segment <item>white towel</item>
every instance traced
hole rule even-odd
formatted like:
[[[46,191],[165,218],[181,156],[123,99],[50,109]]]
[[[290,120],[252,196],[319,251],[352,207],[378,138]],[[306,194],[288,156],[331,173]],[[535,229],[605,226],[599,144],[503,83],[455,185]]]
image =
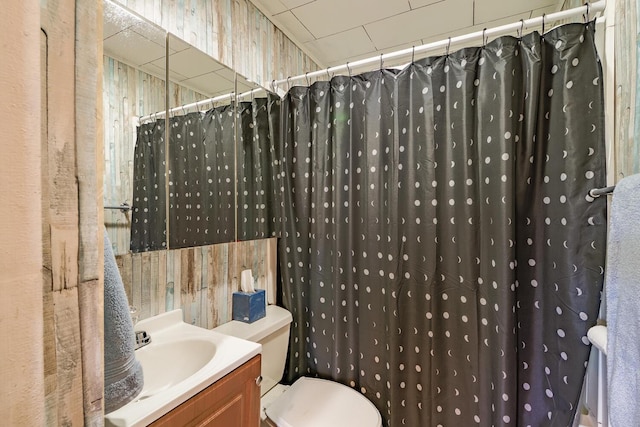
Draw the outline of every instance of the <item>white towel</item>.
[[[640,174],[625,178],[617,184],[613,197],[608,238],[606,276],[605,282],[606,296],[606,312],[608,337],[607,346],[607,367],[609,395],[609,409],[610,423],[612,427],[623,427],[640,426]]]

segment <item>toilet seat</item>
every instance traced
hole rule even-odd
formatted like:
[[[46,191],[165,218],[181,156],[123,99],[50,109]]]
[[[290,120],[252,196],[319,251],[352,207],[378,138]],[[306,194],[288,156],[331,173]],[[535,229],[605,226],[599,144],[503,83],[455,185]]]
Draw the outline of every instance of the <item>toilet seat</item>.
[[[306,377],[301,377],[270,405],[265,408],[266,416],[279,427],[351,427],[355,426],[370,427],[382,427],[382,422],[380,413],[368,399],[356,391],[344,385],[331,381]]]

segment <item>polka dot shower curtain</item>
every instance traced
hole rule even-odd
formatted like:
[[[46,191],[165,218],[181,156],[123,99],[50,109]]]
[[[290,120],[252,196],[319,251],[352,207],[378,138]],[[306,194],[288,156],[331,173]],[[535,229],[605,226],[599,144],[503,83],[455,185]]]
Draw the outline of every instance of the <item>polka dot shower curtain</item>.
[[[596,321],[602,284],[606,225],[604,200],[589,198],[588,189],[606,185],[601,70],[594,44],[594,23],[564,25],[542,36],[535,32],[520,39],[504,36],[480,48],[467,48],[450,54],[417,61],[401,71],[381,70],[351,77],[340,76],[308,87],[293,87],[283,101],[283,237],[280,243],[283,303],[294,315],[288,366],[289,381],[303,374],[333,379],[359,390],[377,406],[388,426],[569,426],[575,413],[589,350],[586,332]]]
[[[166,248],[166,194],[164,190],[165,172],[165,144],[164,140],[165,120],[159,120],[141,125],[137,128],[137,135],[134,157],[133,203],[131,232],[131,252],[141,252]]]
[[[139,126],[134,158],[134,176],[131,251],[136,252],[163,249],[167,249],[167,240],[171,249],[235,241],[235,170],[233,166],[235,157],[234,126],[233,107],[221,105],[204,113],[196,112],[170,118],[170,142],[168,146],[169,174],[168,189],[165,184],[165,164],[164,121]],[[166,236],[166,201],[168,197],[169,203],[169,237]]]
[[[274,94],[267,94],[267,98],[257,98],[239,104],[238,161],[238,240],[249,240],[278,236],[280,228],[281,178],[279,163],[281,155],[279,150],[280,146],[277,142],[280,138],[280,98]]]

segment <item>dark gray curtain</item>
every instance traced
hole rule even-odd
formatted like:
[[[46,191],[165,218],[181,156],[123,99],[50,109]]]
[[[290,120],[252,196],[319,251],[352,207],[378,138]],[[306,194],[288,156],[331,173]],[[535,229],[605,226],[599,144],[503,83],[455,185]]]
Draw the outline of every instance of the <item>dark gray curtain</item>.
[[[164,120],[159,120],[154,122],[143,124],[137,128],[137,136],[134,155],[134,170],[131,239],[131,252],[141,252],[166,248],[166,203],[165,180],[165,165]]]
[[[575,412],[590,347],[585,332],[596,320],[603,277],[606,223],[604,199],[590,199],[588,189],[605,185],[605,160],[601,68],[594,45],[594,23],[564,25],[544,35],[533,33],[522,38],[502,37],[481,48],[471,48],[415,62],[400,72],[385,70],[292,88],[283,101],[283,237],[280,249],[284,304],[294,315],[288,366],[289,381],[304,374],[337,380],[362,392],[377,406],[388,426],[569,426]]]
[[[280,135],[280,99],[277,95],[269,93],[266,98],[257,98],[239,104],[240,128],[238,134],[238,240],[249,240],[278,236],[280,228],[281,178],[279,141]]]
[[[165,183],[164,121],[139,126],[134,159],[134,192],[131,250],[135,252],[162,249],[167,247],[166,226],[166,198],[169,197],[169,248],[177,248],[198,246],[235,241],[235,147],[233,106],[222,106],[211,109],[205,113],[195,112],[171,118],[169,122],[170,129],[168,190]]]
[[[234,122],[232,106],[223,106],[207,111],[204,115],[198,112],[172,118],[169,151],[170,159],[169,192],[169,209],[170,219],[169,237],[171,248],[181,248],[235,241],[235,211],[234,188],[235,182],[233,162],[235,146],[234,139]]]

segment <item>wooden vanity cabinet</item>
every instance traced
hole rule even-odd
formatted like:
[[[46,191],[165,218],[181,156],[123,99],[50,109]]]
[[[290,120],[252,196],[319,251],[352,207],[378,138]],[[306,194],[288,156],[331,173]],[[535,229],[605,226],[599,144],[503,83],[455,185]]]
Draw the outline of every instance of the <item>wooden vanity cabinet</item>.
[[[193,397],[152,423],[151,426],[177,427],[182,426],[235,427],[258,427],[260,423],[260,390],[259,381],[255,380],[261,376],[261,356],[257,355],[253,358]]]

